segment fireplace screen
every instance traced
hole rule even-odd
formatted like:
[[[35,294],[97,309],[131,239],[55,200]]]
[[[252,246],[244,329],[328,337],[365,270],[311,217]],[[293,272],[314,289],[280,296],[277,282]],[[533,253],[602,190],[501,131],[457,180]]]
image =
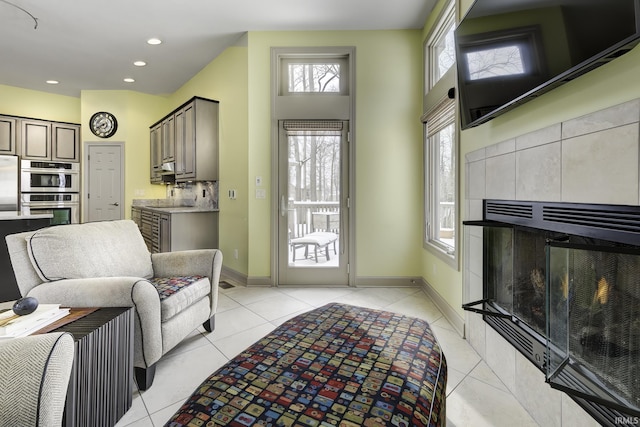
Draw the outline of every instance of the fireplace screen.
[[[552,386],[574,395],[611,407],[636,416],[640,415],[640,250],[632,248],[568,243],[550,243],[548,247],[548,318],[547,379]]]
[[[541,335],[545,335],[546,314],[545,271],[546,265],[545,248],[547,233],[531,230],[520,227],[485,227],[484,232],[486,255],[486,274],[487,298],[493,303],[522,321]]]

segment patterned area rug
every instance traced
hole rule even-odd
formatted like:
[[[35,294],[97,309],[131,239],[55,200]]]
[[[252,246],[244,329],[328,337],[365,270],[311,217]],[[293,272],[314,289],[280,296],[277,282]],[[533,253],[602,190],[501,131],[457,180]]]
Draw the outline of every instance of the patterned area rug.
[[[394,313],[341,304],[332,303],[291,319],[238,355],[205,380],[166,425],[170,427],[189,426],[329,426],[353,427],[358,426],[439,426],[445,424],[445,398],[447,371],[445,358],[427,322],[423,320]]]

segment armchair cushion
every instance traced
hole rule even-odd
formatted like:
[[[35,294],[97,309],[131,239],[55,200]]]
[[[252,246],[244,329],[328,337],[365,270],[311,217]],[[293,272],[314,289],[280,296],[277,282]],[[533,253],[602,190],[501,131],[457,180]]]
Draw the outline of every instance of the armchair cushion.
[[[37,231],[27,238],[28,254],[37,273],[43,281],[53,281],[63,279],[82,279],[86,278],[126,276],[150,278],[154,275],[150,256],[143,239],[135,223],[131,221],[112,221],[96,223],[74,224],[63,227],[50,227]]]
[[[149,280],[158,292],[160,298],[161,310],[161,321],[164,322],[192,305],[199,300],[208,296],[211,292],[211,284],[207,277],[195,275],[197,276],[190,276],[172,277],[168,278],[162,277],[153,278]]]

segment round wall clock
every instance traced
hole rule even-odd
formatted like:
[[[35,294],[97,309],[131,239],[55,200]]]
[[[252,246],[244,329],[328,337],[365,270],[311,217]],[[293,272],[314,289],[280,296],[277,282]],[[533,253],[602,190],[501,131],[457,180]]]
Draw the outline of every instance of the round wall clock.
[[[90,128],[93,134],[99,137],[103,138],[107,138],[115,134],[117,127],[117,121],[114,115],[110,113],[106,112],[98,112],[93,114],[90,120]]]

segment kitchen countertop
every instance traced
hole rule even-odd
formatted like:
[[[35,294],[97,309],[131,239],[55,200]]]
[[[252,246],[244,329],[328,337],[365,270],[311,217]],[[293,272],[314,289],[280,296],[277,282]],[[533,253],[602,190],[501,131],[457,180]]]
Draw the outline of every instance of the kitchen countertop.
[[[20,211],[0,211],[0,221],[7,220],[22,220],[39,219],[43,219],[52,218],[54,214],[50,213],[26,214],[24,214]]]
[[[175,214],[173,213],[187,213],[210,212],[218,212],[219,209],[206,208],[202,207],[192,206],[168,206],[164,207],[160,206],[132,206],[135,208],[145,209],[158,212]]]

